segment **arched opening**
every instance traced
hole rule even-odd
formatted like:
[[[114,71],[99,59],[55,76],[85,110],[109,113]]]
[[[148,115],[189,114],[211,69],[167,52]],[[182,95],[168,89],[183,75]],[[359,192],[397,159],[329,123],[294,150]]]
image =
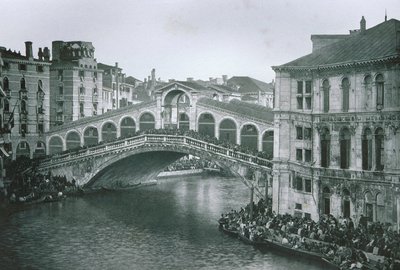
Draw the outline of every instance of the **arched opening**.
[[[331,192],[329,188],[328,187],[324,187],[323,190],[323,214],[329,215],[331,213],[330,209],[331,199]]]
[[[99,140],[98,136],[98,132],[97,128],[93,127],[89,127],[85,129],[84,134],[84,146],[92,146],[98,144]]]
[[[364,197],[365,205],[365,216],[367,219],[367,220],[371,222],[374,221],[374,214],[373,216],[374,210],[374,202],[373,197],[371,193],[372,192],[367,191],[365,194],[365,199]]]
[[[348,78],[344,78],[342,81],[342,110],[343,112],[347,112],[349,109],[349,103],[350,83]]]
[[[46,156],[46,147],[44,142],[40,141],[39,140],[36,144],[36,146],[35,150],[33,154],[33,158],[37,158]]]
[[[66,137],[66,148],[67,150],[76,149],[80,147],[81,145],[81,140],[80,136],[77,132],[73,131],[74,132],[69,132]]]
[[[330,164],[330,152],[331,138],[329,130],[327,127],[323,128],[320,135],[321,151],[321,167],[328,168]]]
[[[376,77],[376,106],[377,110],[382,110],[384,106],[384,78],[382,74],[378,74]]]
[[[123,118],[120,125],[121,133],[121,137],[125,138],[126,137],[130,137],[134,135],[136,131],[136,125],[134,120],[130,117],[126,117],[124,118]]]
[[[140,118],[140,130],[143,131],[148,130],[155,129],[155,119],[153,115],[149,113],[144,113]]]
[[[4,77],[3,80],[3,87],[4,91],[8,91],[9,89],[9,81],[7,77]]]
[[[172,90],[166,95],[163,101],[163,105],[164,109],[162,113],[163,122],[164,128],[171,129],[177,129],[179,124],[179,129],[190,129],[186,123],[186,118],[190,108],[190,100],[188,95],[184,91],[180,90]],[[182,128],[181,126],[182,123]]]
[[[375,169],[378,171],[382,171],[384,168],[384,164],[385,160],[384,155],[384,132],[382,128],[377,128],[375,132]]]
[[[350,198],[350,193],[348,189],[344,189],[342,193],[343,206],[342,210],[342,214],[344,218],[350,218],[351,216]]]
[[[238,143],[237,142],[237,127],[234,121],[230,119],[225,119],[220,123],[219,132],[219,139],[234,144]]]
[[[60,153],[63,151],[63,143],[61,138],[57,136],[56,137],[52,137],[49,142],[49,154],[52,155]]]
[[[213,115],[209,113],[203,113],[205,114],[201,114],[198,121],[198,132],[204,135],[210,136],[211,137],[215,137],[215,121]]]
[[[376,220],[378,220],[383,223],[386,222],[385,213],[385,205],[384,198],[382,193],[378,193],[376,196]]]
[[[258,150],[258,133],[257,129],[254,125],[250,124],[244,125],[241,131],[241,146],[246,147],[252,150]]]
[[[366,128],[362,136],[362,169],[365,170],[371,170],[372,168],[372,134],[370,129],[368,128]]]
[[[17,158],[22,156],[30,158],[30,150],[29,143],[25,141],[21,141],[18,145],[16,151],[16,156]]]
[[[267,155],[268,159],[272,159],[273,157],[274,138],[274,132],[272,131],[268,131],[264,133],[263,138],[262,144],[263,148],[263,150]]]
[[[102,141],[106,142],[116,140],[117,136],[117,131],[116,126],[112,123],[109,122],[109,123],[104,124],[102,128]]]
[[[190,120],[187,114],[185,113],[180,113],[179,117],[179,121],[178,126],[180,130],[186,131],[190,129]]]
[[[322,87],[323,89],[323,112],[328,112],[329,110],[329,102],[330,104],[329,97],[329,89],[330,91],[329,81],[324,79]]]
[[[340,168],[343,169],[348,169],[350,165],[350,161],[351,141],[351,136],[350,132],[348,128],[343,128],[340,132],[339,138],[340,142]]]

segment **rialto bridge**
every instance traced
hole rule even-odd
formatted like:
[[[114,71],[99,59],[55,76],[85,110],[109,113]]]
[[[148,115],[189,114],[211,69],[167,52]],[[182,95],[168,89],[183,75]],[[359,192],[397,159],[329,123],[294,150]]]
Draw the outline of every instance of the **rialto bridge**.
[[[249,171],[257,182],[260,176],[270,172],[272,165],[268,160],[250,154],[240,153],[228,146],[236,144],[254,151],[263,151],[265,156],[272,158],[273,140],[273,114],[270,109],[236,100],[227,101],[220,93],[215,93],[207,88],[185,82],[174,82],[156,91],[154,101],[133,105],[92,117],[87,117],[74,122],[55,127],[46,134],[46,154],[51,157],[41,163],[40,170],[74,177],[82,185],[103,185],[106,178],[109,183],[118,179],[111,176],[118,174],[118,178],[131,182],[132,178],[138,179],[146,174],[146,178],[152,177],[174,161],[187,154],[192,154],[215,162],[244,178],[249,178]],[[223,146],[213,144],[201,139],[182,136],[151,135],[152,131],[159,129],[187,131],[192,129],[206,138],[214,138],[231,143]],[[140,132],[148,135],[132,136]]]

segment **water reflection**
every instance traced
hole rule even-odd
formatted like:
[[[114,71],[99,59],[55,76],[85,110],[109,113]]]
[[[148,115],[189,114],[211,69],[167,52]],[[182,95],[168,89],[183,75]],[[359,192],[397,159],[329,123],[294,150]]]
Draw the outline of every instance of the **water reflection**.
[[[0,269],[157,269],[291,269],[295,263],[297,269],[318,270],[318,265],[297,261],[272,253],[265,254],[218,231],[216,221],[222,212],[240,208],[248,201],[250,191],[237,179],[191,177],[182,181],[168,180],[156,186],[152,186],[130,191],[93,194],[80,198],[69,198],[63,202],[39,205],[34,208],[14,214],[0,223]]]

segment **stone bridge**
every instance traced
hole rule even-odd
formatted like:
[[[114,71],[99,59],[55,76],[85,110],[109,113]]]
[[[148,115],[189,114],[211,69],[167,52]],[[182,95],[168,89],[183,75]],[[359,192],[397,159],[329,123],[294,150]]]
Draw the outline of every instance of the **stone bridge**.
[[[144,134],[137,136],[118,140],[104,144],[63,154],[55,155],[40,163],[39,171],[43,173],[51,171],[53,175],[64,175],[69,179],[75,178],[79,185],[87,187],[114,187],[120,184],[129,185],[154,179],[166,166],[187,154],[195,155],[205,160],[212,161],[222,168],[241,178],[248,187],[254,186],[259,195],[264,196],[270,179],[272,165],[271,161],[250,154],[239,152],[235,149],[224,147],[183,135]]]
[[[41,170],[50,170],[55,174],[74,176],[80,184],[89,185],[93,183],[104,184],[101,175],[111,175],[112,171],[122,175],[126,165],[140,161],[156,162],[146,167],[147,171],[151,170],[154,174],[183,155],[190,154],[201,157],[211,159],[216,162],[222,167],[233,168],[231,171],[244,178],[248,174],[249,168],[254,169],[258,166],[264,166],[263,171],[269,171],[267,164],[260,164],[261,160],[251,156],[244,156],[231,150],[183,136],[169,137],[159,137],[155,135],[135,136],[139,133],[160,129],[167,129],[184,131],[193,130],[205,137],[217,139],[233,145],[237,144],[254,151],[263,151],[266,156],[272,158],[273,154],[273,114],[270,109],[257,105],[242,102],[194,83],[186,82],[173,82],[155,92],[155,100],[148,102],[125,107],[96,116],[83,118],[77,121],[54,127],[46,135],[46,154],[52,156],[51,160],[44,161],[40,166]],[[111,169],[107,172],[102,170],[114,163],[116,169]],[[75,151],[75,154],[61,154],[66,151]],[[125,179],[133,172],[127,170]],[[162,156],[156,152],[163,152]],[[198,147],[195,143],[203,145]],[[212,151],[217,148],[219,152]],[[82,148],[87,150],[76,150]]]

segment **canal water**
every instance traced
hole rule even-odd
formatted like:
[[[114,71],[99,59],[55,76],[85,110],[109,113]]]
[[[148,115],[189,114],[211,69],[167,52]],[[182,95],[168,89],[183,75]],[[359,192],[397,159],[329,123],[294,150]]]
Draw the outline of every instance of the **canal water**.
[[[217,220],[221,213],[244,206],[249,201],[249,191],[239,179],[227,178],[192,176],[181,179],[160,180],[158,185],[128,191],[91,194],[75,198],[68,198],[64,201],[37,205],[15,213],[8,217],[0,216],[0,269],[219,269],[286,269],[307,270],[322,269],[320,265],[303,260],[298,260],[272,252],[264,253],[218,231]]]

